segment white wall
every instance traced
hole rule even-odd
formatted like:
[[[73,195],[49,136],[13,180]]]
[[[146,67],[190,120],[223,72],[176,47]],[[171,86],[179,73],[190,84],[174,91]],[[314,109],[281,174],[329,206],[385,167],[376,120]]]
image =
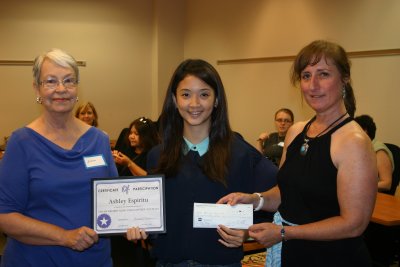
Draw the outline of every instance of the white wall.
[[[295,121],[309,118],[313,113],[302,100],[298,89],[292,87],[289,83],[289,70],[292,62],[216,65],[218,60],[295,55],[303,46],[316,39],[326,39],[340,43],[348,51],[357,51],[400,48],[400,1],[394,0],[377,1],[373,0],[333,1],[307,0],[298,1],[292,0],[252,0],[248,1],[236,0],[189,0],[188,5],[185,41],[185,57],[198,57],[206,59],[215,65],[220,73],[226,88],[229,101],[230,117],[233,128],[242,133],[253,145],[261,130],[274,131],[273,116],[275,111],[281,107],[289,107],[295,112]],[[352,59],[352,75],[358,106],[357,114],[367,113],[374,117],[378,128],[377,137],[383,141],[400,144],[396,110],[400,96],[399,83],[400,56]]]
[[[156,82],[155,91],[153,102],[155,105],[153,110],[154,114],[154,118],[158,118],[159,112],[161,112],[166,90],[168,86],[171,77],[175,69],[183,59],[184,54],[184,44],[183,42],[185,26],[184,20],[185,18],[185,0],[156,0],[154,17],[155,21],[155,35],[154,42],[156,43],[153,55],[154,65],[154,77]]]
[[[0,59],[8,59],[33,60],[36,55],[54,47],[62,48],[70,53],[78,60],[85,60],[88,66],[80,68],[81,82],[79,89],[80,102],[89,101],[93,102],[99,114],[99,126],[110,134],[111,138],[116,138],[123,127],[127,127],[131,121],[142,115],[152,117],[152,75],[153,7],[152,1],[143,1],[139,0],[127,1],[86,0],[82,1],[18,0],[20,1],[2,1],[0,9]],[[0,97],[3,101],[0,107],[0,137],[10,134],[13,130],[26,124],[39,115],[40,107],[36,103],[32,88],[32,76],[31,67],[11,66],[0,66],[1,86]]]
[[[289,69],[292,62],[216,65],[217,60],[295,55],[301,47],[315,39],[325,38],[340,43],[348,51],[400,48],[400,0],[341,0],[331,1],[309,0],[139,0],[35,0],[19,0],[15,1],[2,1],[0,8],[0,59],[32,60],[38,54],[53,47],[63,48],[80,60],[85,60],[88,66],[80,68],[82,76],[79,94],[81,101],[90,100],[95,104],[100,116],[100,127],[110,134],[110,138],[116,138],[120,130],[137,117],[144,116],[157,119],[171,74],[183,58],[202,58],[215,65],[221,75],[227,90],[231,122],[234,130],[239,131],[253,144],[259,133],[264,130],[273,131],[273,115],[275,110],[283,106],[291,108],[295,112],[296,120],[302,120],[311,116],[312,112],[301,100],[299,90],[289,85]],[[396,108],[400,94],[397,88],[400,83],[400,56],[364,58],[353,59],[353,81],[358,104],[358,114],[367,113],[373,116],[378,126],[378,138],[386,142],[400,143],[398,132]],[[2,136],[9,135],[11,131],[28,123],[38,115],[40,110],[32,90],[31,66],[0,66],[0,100],[0,144]]]

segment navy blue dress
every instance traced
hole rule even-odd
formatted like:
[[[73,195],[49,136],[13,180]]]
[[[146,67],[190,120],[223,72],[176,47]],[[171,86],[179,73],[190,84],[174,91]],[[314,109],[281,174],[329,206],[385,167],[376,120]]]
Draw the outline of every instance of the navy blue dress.
[[[193,203],[215,203],[222,197],[233,192],[246,192],[250,193],[263,191],[276,185],[276,178],[277,168],[252,146],[239,137],[235,135],[232,146],[232,156],[227,177],[227,187],[220,183],[210,180],[202,171],[199,165],[202,159],[197,152],[190,151],[187,155],[182,155],[181,162],[181,167],[177,175],[173,177],[166,177],[165,194],[167,234],[159,234],[154,240],[154,256],[159,260],[164,262],[177,263],[186,260],[192,260],[203,264],[224,265],[240,262],[243,257],[243,248],[228,248],[217,241],[220,237],[215,229],[205,229],[193,228]],[[150,151],[148,155],[148,170],[154,169],[157,165],[160,153],[160,145]]]

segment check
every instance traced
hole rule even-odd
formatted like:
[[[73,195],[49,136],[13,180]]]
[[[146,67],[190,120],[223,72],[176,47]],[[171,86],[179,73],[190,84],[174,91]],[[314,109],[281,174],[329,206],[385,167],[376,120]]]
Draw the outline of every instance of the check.
[[[253,204],[239,204],[232,206],[225,204],[194,203],[193,222],[193,228],[216,228],[220,225],[224,225],[230,228],[241,229],[246,229],[253,224]]]
[[[106,235],[126,233],[127,229],[131,227],[139,227],[143,229],[147,232],[158,233],[162,233],[166,232],[164,202],[165,197],[164,192],[164,176],[148,175],[150,176],[133,176],[121,178],[96,178],[92,179],[92,221],[93,229],[100,235]]]

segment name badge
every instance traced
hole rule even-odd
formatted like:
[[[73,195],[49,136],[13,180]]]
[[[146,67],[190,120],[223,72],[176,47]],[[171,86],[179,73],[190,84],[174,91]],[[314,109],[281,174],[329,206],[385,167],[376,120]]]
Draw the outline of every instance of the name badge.
[[[280,142],[279,141],[278,146],[283,147],[284,147],[284,142]]]
[[[83,158],[86,168],[92,168],[96,167],[107,166],[107,165],[104,159],[103,155],[95,155],[86,157]]]

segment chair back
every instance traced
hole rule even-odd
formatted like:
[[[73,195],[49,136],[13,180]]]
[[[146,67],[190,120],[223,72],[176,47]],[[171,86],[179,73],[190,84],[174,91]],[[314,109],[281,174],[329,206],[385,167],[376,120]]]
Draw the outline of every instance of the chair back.
[[[128,143],[128,136],[130,132],[130,129],[128,128],[123,128],[116,142],[114,149],[119,151],[125,154],[127,154],[127,152],[125,152],[131,148],[129,141]]]
[[[388,194],[395,195],[396,189],[399,184],[400,178],[400,147],[394,144],[389,143],[385,143],[385,144],[389,149],[392,152],[393,156],[394,166],[394,170],[392,176],[392,184],[390,189],[388,192]]]

